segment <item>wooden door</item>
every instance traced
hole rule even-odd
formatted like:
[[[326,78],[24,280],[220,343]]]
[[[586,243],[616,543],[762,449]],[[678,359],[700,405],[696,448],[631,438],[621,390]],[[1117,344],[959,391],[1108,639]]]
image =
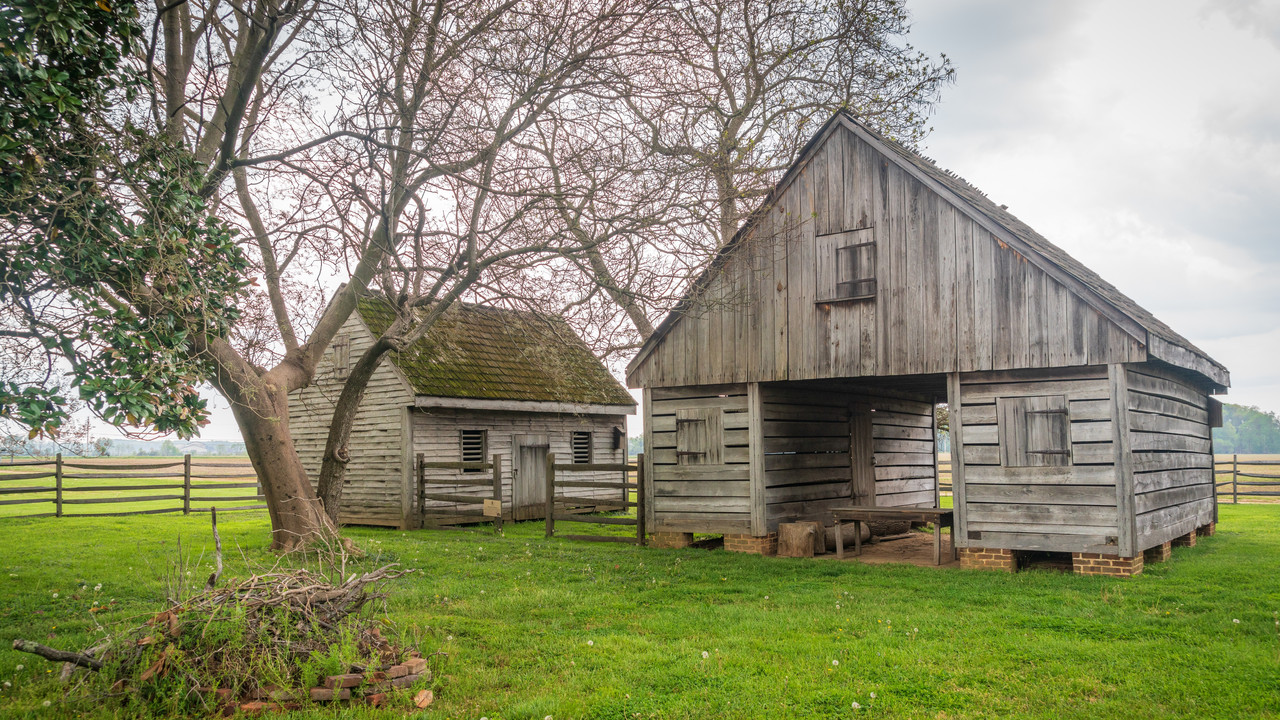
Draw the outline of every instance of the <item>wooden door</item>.
[[[876,506],[875,487],[874,446],[872,431],[872,418],[869,407],[862,403],[854,403],[851,408],[850,426],[851,497],[855,506]]]
[[[513,520],[541,518],[545,515],[546,489],[546,461],[549,449],[549,437],[545,434],[526,434],[513,436]]]

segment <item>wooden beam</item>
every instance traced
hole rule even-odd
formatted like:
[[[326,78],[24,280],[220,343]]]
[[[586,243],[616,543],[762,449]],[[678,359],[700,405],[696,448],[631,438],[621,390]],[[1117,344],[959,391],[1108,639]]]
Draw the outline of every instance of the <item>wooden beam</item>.
[[[1131,448],[1127,374],[1123,364],[1110,364],[1108,369],[1113,411],[1113,441],[1116,458],[1116,502],[1119,556],[1132,557],[1138,553],[1135,502],[1133,457]]]
[[[959,373],[950,373],[948,377],[948,401],[950,417],[952,493],[954,514],[954,523],[952,527],[954,548],[969,547],[967,536],[967,514],[965,504],[965,488],[962,392]]]
[[[748,408],[749,456],[750,517],[751,535],[759,537],[767,534],[765,443],[764,436],[764,412],[762,392],[758,382],[748,383]]]

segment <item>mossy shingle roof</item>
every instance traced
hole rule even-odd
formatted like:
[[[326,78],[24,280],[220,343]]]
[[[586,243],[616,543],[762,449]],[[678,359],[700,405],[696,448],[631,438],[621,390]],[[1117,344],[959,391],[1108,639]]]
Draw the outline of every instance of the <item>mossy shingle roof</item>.
[[[461,303],[451,307],[424,337],[405,351],[392,353],[391,359],[409,381],[418,396],[617,405],[634,405],[634,399],[595,357],[576,333],[560,317]],[[359,315],[374,334],[379,336],[395,319],[395,310],[383,300],[367,296],[358,300]]]

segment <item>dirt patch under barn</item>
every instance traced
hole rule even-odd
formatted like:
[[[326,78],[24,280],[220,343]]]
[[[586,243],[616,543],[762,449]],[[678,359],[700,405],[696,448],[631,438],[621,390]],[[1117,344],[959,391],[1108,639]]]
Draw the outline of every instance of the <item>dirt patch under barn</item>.
[[[875,539],[862,545],[862,555],[855,557],[852,543],[845,547],[845,562],[858,561],[869,564],[898,563],[934,567],[933,536],[931,532],[919,532],[913,531],[904,534]],[[959,562],[952,558],[950,534],[944,533],[942,537],[942,567],[954,566],[958,568]],[[837,560],[836,554],[832,552],[815,557],[817,559]]]

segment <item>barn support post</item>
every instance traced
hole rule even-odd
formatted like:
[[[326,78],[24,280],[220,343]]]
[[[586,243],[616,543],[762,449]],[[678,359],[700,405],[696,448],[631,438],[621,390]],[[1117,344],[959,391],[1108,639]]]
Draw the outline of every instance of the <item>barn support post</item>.
[[[637,543],[645,546],[647,537],[646,522],[647,503],[646,498],[645,452],[637,453],[636,468],[636,474],[637,482],[636,495]]]
[[[55,482],[56,486],[55,505],[55,517],[61,517],[63,513],[63,464],[62,453],[56,454],[55,473]]]
[[[499,454],[493,454],[491,458],[492,471],[493,499],[498,503],[499,509],[498,514],[495,516],[494,523],[495,530],[501,532],[503,525],[503,517],[501,509],[502,500],[503,496],[502,491],[502,479],[501,464],[502,456]]]
[[[188,516],[190,512],[192,480],[192,467],[191,456],[189,453],[184,455],[183,474],[183,514]]]
[[[546,495],[545,518],[545,537],[549,538],[554,535],[554,525],[555,521],[554,514],[555,482],[555,453],[548,453],[546,459]]]
[[[947,396],[948,400],[951,447],[951,482],[952,486],[953,518],[952,533],[953,549],[969,547],[967,528],[965,497],[962,392],[959,372],[949,374],[947,380],[948,387]]]
[[[1121,364],[1108,364],[1108,375],[1112,406],[1113,435],[1112,440],[1115,455],[1117,514],[1117,545],[1119,557],[1130,558],[1139,555],[1136,521],[1133,458],[1131,448],[1128,379],[1126,366]]]
[[[425,523],[423,519],[425,512],[425,470],[424,466],[425,458],[425,453],[417,453],[416,460],[415,470],[413,474],[417,482],[416,497],[417,504],[416,511],[416,526],[419,528],[425,527]]]

